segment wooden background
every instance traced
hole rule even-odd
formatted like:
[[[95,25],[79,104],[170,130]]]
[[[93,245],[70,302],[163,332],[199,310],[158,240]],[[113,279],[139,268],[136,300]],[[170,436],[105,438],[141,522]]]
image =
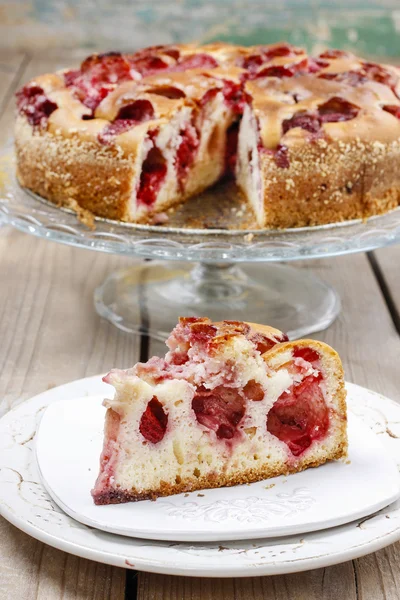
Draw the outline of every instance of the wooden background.
[[[272,0],[128,0],[0,0],[0,48],[27,49],[50,49],[62,46],[73,48],[81,46],[102,51],[138,48],[150,45],[175,42],[227,40],[247,44],[262,44],[285,40],[317,51],[327,46],[358,50],[362,54],[396,57],[400,56],[400,17],[398,0]]]
[[[160,344],[123,333],[98,317],[93,308],[93,291],[112,270],[132,264],[131,259],[77,249],[37,239],[2,226],[0,232],[0,415],[31,396],[59,384],[105,371],[112,366],[128,367],[147,354],[163,352]],[[96,563],[69,555],[38,542],[0,518],[0,600],[68,600],[72,599],[119,600],[200,600],[262,599],[275,600],[397,600],[400,596],[400,542],[372,555],[340,565],[293,575],[246,579],[207,580],[137,573]],[[299,269],[310,269],[335,287],[341,295],[343,310],[336,322],[327,330],[315,336],[333,345],[342,356],[348,380],[375,390],[400,401],[400,279],[399,275],[400,247],[390,247],[373,253],[302,262],[297,265]],[[15,89],[34,75],[72,64],[81,58],[87,51],[58,49],[35,54],[23,52],[0,52],[0,144],[5,143],[12,134]]]

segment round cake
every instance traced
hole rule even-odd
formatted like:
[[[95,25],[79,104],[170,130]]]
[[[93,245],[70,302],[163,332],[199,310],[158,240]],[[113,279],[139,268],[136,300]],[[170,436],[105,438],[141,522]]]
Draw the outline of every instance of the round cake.
[[[225,177],[233,177],[255,214],[259,227],[280,228],[307,226],[367,217],[386,212],[398,206],[400,197],[400,101],[399,68],[365,61],[345,51],[328,50],[316,57],[309,57],[305,50],[285,43],[252,47],[216,43],[204,46],[188,45],[154,46],[129,55],[115,52],[90,56],[78,68],[35,77],[17,93],[18,113],[15,134],[18,179],[22,185],[52,202],[103,217],[129,222],[161,221],[165,210],[184,201]]]

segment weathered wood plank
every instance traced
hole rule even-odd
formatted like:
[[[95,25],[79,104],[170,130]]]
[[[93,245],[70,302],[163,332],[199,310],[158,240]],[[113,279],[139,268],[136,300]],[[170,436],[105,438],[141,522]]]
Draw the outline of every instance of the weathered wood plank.
[[[2,563],[0,570],[0,598],[6,600],[12,599],[25,600],[52,600],[60,598],[64,600],[105,600],[114,599],[118,600],[124,598],[125,576],[124,570],[81,559],[54,549],[33,539],[1,520],[0,525],[0,530],[2,538],[1,547],[5,546],[7,554],[0,552]]]
[[[2,51],[0,54],[0,114],[1,114],[9,98],[12,94],[17,84],[20,75],[24,70],[29,58],[27,54],[22,52]]]
[[[357,600],[357,593],[352,565],[351,561],[345,565],[279,577],[264,577],[233,579],[211,579],[191,578],[146,574],[139,574],[138,600],[240,600],[244,599],[249,600],[335,600],[339,598],[343,600]]]
[[[400,544],[396,544],[359,560],[349,562],[324,569],[318,569],[303,573],[277,577],[265,577],[234,579],[209,579],[176,577],[144,573],[139,575],[138,600],[247,600],[394,600],[399,599],[400,589],[400,571],[397,566],[400,556]]]
[[[303,268],[312,267],[314,273],[335,287],[341,296],[342,310],[336,322],[327,330],[311,336],[327,342],[337,350],[342,358],[347,380],[381,393],[400,402],[400,378],[395,358],[400,354],[400,340],[366,255],[358,254],[317,261],[305,264]],[[393,357],[393,360],[381,360],[383,353],[385,357]]]
[[[397,245],[375,251],[372,256],[372,264],[375,269],[377,277],[381,278],[381,282],[386,301],[392,314],[392,318],[400,334],[400,245]]]

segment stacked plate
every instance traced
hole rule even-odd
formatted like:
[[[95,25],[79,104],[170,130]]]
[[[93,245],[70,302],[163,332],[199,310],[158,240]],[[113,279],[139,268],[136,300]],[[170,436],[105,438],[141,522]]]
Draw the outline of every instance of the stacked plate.
[[[77,381],[48,391],[22,404],[0,420],[0,513],[13,524],[41,541],[76,555],[119,566],[162,573],[204,576],[250,576],[293,572],[329,565],[372,552],[400,538],[400,479],[398,468],[400,461],[400,406],[381,396],[352,384],[347,384],[349,413],[349,455],[347,460],[334,462],[287,477],[279,477],[248,485],[182,494],[152,501],[95,507],[89,493],[97,475],[104,418],[102,400],[110,391],[98,376]]]

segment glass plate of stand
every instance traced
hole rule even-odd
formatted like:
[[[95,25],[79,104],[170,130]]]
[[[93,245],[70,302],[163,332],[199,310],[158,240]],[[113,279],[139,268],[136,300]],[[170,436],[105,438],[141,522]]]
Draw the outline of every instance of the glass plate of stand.
[[[7,223],[24,232],[50,240],[82,248],[154,260],[135,262],[130,268],[112,273],[95,292],[95,304],[97,312],[125,331],[148,334],[163,340],[181,315],[209,316],[213,319],[245,320],[272,324],[295,338],[323,329],[331,324],[340,311],[340,300],[335,290],[308,271],[276,263],[306,259],[331,257],[383,247],[400,241],[400,207],[384,215],[370,218],[366,221],[357,220],[320,226],[281,230],[257,229],[252,214],[232,182],[222,182],[169,213],[167,223],[156,225],[123,223],[95,217],[93,229],[79,221],[74,211],[58,207],[21,187],[16,180],[13,152],[8,144],[0,159],[0,222]]]

